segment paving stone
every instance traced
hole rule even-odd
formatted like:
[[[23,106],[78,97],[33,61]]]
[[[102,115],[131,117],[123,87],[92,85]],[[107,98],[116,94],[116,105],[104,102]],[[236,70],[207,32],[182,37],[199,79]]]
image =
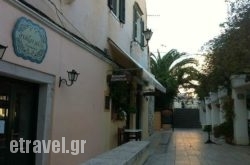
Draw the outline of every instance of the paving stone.
[[[223,138],[216,139],[212,137],[211,140],[215,142],[215,144],[205,144],[207,138],[207,134],[200,129],[175,129],[175,132],[162,132],[163,136],[159,132],[154,135],[150,144],[151,150],[151,155],[148,159],[143,165],[225,165],[250,165],[250,146],[246,146],[230,145],[224,142]],[[164,138],[168,145],[161,145]]]

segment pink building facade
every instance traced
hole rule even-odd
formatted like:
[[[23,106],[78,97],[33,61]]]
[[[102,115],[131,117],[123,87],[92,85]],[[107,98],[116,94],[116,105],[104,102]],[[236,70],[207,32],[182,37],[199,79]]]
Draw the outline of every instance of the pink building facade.
[[[79,164],[99,154],[117,146],[117,128],[125,126],[129,128],[142,128],[142,139],[150,135],[149,112],[153,112],[154,97],[142,95],[146,90],[158,90],[165,93],[165,88],[156,80],[149,70],[149,52],[143,32],[147,29],[146,4],[144,0],[133,0],[129,1],[119,0],[110,1],[88,0],[83,1],[77,0],[1,0],[0,5],[0,45],[8,46],[0,62],[0,129],[0,149],[0,163],[15,165],[20,163],[36,165],[48,165]],[[57,140],[61,142],[65,140],[65,148],[70,149],[72,140],[85,140],[84,153],[75,154],[59,152],[21,154],[10,154],[9,145],[11,140],[17,140],[21,138],[28,140]],[[130,97],[128,104],[135,105],[137,112],[128,117],[130,120],[119,120],[113,116],[118,112],[114,110],[110,92],[110,81],[109,76],[114,74],[115,70],[132,77],[129,82]],[[79,74],[77,80],[70,84],[67,72],[74,70]],[[59,86],[60,79],[65,79],[70,86],[63,80]]]

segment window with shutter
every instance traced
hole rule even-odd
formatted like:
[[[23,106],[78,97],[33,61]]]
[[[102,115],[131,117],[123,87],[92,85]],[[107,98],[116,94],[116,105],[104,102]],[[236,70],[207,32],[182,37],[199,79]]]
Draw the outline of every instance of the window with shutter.
[[[117,0],[113,0],[113,10],[112,10],[115,15],[118,16],[118,14],[119,8],[116,6],[120,4],[116,2],[118,1]]]
[[[108,6],[110,9],[119,20],[121,23],[125,23],[125,0],[108,0]]]
[[[134,5],[133,12],[133,39],[136,40],[137,36],[137,26],[136,22],[138,18],[137,17],[137,12],[135,8],[135,7]]]
[[[125,23],[125,0],[118,0],[120,1],[119,4],[119,9],[120,13],[119,14],[119,18],[120,22]]]
[[[143,33],[144,29],[144,22],[142,18],[143,13],[142,12],[138,4],[136,3],[134,4],[133,17],[134,17],[133,20],[133,35],[134,41],[138,42],[141,45],[139,46],[144,46],[144,37]]]
[[[144,30],[144,23],[142,19],[141,18],[141,23],[140,21],[141,27],[141,35],[140,33],[141,39],[141,45],[144,46],[145,44],[144,40],[145,36],[144,38],[144,32],[143,34]]]
[[[108,6],[112,11],[113,7],[113,0],[108,0]]]

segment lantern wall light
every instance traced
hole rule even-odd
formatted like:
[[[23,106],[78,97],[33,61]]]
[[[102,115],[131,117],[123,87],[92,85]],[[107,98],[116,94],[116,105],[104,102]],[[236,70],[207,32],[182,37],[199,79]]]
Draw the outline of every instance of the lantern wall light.
[[[69,84],[67,80],[60,77],[59,80],[59,88],[61,85],[63,81],[67,86],[72,86],[75,81],[77,80],[78,76],[80,73],[77,73],[74,69],[71,71],[66,71],[68,72],[68,76]]]
[[[141,43],[140,43],[136,40],[131,41],[131,45],[133,42],[137,42],[141,47],[147,47],[148,45],[148,43],[151,38],[153,33],[151,29],[146,29],[146,30],[142,32],[144,36],[146,41],[146,45],[141,45]]]
[[[149,41],[151,38],[153,33],[151,29],[146,29],[143,33],[147,43],[146,44],[144,47],[146,47],[147,46]]]

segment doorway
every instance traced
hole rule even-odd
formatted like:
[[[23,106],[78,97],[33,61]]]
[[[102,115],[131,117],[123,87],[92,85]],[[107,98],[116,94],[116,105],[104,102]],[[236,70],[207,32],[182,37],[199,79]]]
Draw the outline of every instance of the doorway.
[[[11,140],[16,140],[18,141],[21,137],[24,140],[30,140],[32,141],[36,139],[37,125],[38,101],[39,85],[32,83],[0,76],[0,164],[7,165],[35,165],[35,155],[32,151],[32,145],[30,145],[29,153],[20,153],[20,150],[16,153],[10,153],[10,144]]]

